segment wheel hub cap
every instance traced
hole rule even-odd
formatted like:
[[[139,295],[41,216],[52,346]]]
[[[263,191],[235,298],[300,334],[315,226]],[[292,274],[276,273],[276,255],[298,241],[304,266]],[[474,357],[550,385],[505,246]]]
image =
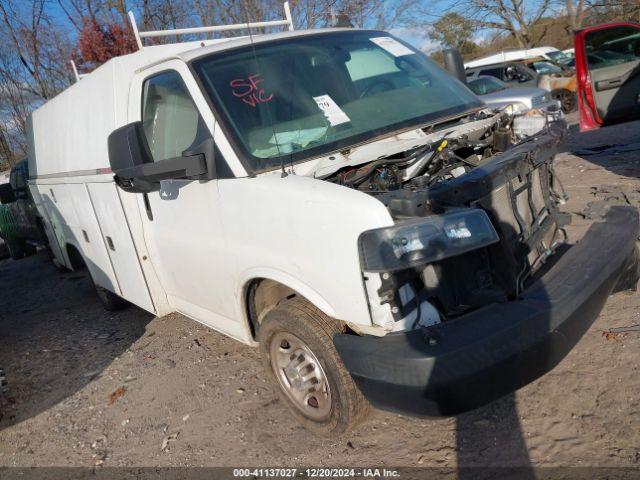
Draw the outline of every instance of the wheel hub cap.
[[[271,366],[283,390],[295,406],[299,410],[306,416],[315,420],[323,420],[329,416],[331,407],[331,395],[327,378],[325,373],[317,358],[307,345],[294,335],[287,333],[279,333],[273,337],[270,347]]]

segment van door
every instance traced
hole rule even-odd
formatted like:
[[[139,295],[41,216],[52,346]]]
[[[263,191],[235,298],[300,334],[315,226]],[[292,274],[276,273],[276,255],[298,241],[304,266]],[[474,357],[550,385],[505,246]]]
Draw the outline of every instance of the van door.
[[[172,308],[209,326],[243,340],[246,335],[236,318],[234,294],[235,283],[232,272],[233,261],[226,248],[221,220],[218,181],[171,180],[161,182],[161,191],[137,196],[143,220],[145,241],[150,254],[150,259],[166,292],[168,301]],[[176,60],[146,70],[137,76],[132,87],[130,99],[129,121],[142,121],[150,150],[154,161],[181,156],[182,152],[191,148],[213,134],[214,123],[212,114],[193,77],[183,62]]]
[[[91,183],[87,184],[92,206],[99,223],[100,229],[99,233],[104,241],[105,249],[116,277],[119,289],[118,294],[122,297],[140,307],[151,312],[155,311],[142,270],[139,256],[135,248],[118,193],[116,185],[112,182],[106,183]]]
[[[41,201],[49,219],[56,239],[56,243],[61,246],[61,258],[68,267],[72,267],[70,259],[66,258],[66,245],[73,245],[82,255],[93,280],[98,285],[121,296],[121,291],[106,250],[86,185],[79,183],[39,185],[39,192]]]
[[[576,65],[579,84],[581,123],[583,130],[618,123],[640,119],[640,25],[631,23],[619,23],[584,29],[576,34]]]

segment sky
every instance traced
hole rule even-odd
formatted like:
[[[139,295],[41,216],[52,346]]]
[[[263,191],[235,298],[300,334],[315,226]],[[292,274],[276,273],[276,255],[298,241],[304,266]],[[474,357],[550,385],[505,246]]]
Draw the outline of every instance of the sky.
[[[390,29],[390,33],[409,43],[420,50],[430,53],[439,49],[439,44],[430,40],[427,33],[427,26],[422,27],[402,27]],[[49,5],[48,11],[59,25],[66,27],[73,30],[72,26],[61,9],[56,2],[51,2]]]
[[[440,48],[440,45],[429,38],[426,27],[413,27],[409,28],[395,28],[390,30],[391,34],[409,43],[415,47],[427,53],[430,53]]]

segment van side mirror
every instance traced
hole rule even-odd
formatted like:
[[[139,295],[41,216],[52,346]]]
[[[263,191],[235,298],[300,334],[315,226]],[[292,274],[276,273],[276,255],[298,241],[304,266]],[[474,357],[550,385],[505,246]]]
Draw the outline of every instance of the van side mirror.
[[[115,175],[115,183],[125,191],[133,193],[148,193],[160,190],[160,180],[179,179],[202,180],[214,178],[215,173],[214,160],[214,143],[212,138],[207,138],[194,148],[183,152],[182,156],[154,162],[146,138],[142,123],[138,121],[124,126],[113,131],[108,137],[108,150],[111,169]]]

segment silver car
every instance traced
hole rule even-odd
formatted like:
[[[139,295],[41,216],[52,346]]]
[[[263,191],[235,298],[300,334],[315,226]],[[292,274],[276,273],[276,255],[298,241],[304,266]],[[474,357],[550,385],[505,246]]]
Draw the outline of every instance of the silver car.
[[[523,112],[535,108],[547,111],[556,111],[559,107],[559,102],[551,97],[551,93],[541,88],[533,87],[511,87],[495,77],[487,76],[480,76],[468,82],[469,88],[483,101],[488,105],[494,107],[503,107],[511,104],[516,112]]]

